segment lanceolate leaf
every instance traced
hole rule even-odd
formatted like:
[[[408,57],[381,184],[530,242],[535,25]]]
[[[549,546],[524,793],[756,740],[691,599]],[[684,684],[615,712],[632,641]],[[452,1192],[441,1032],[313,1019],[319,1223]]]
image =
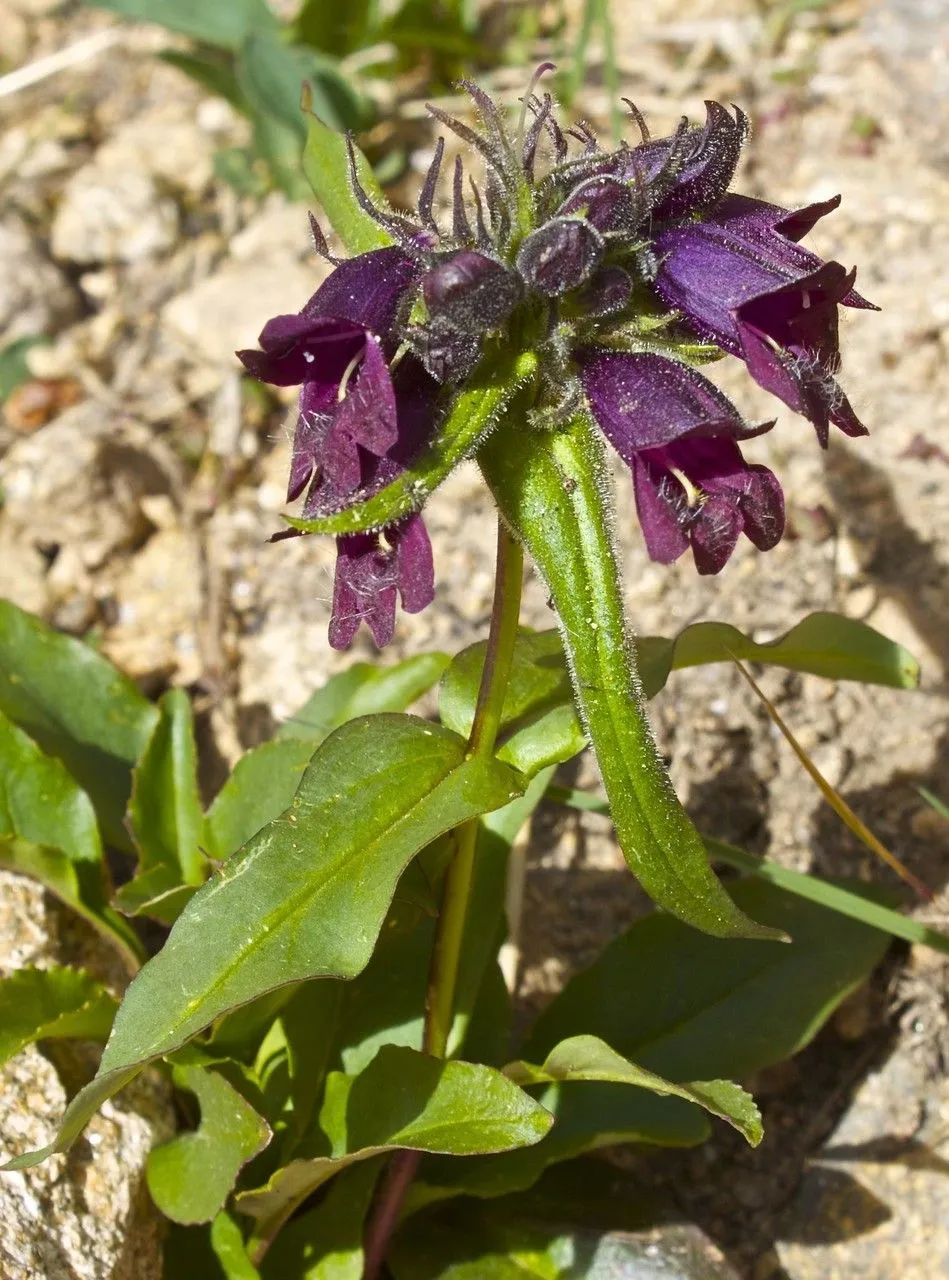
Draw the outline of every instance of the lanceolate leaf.
[[[283,1227],[261,1263],[262,1280],[285,1280],[289,1277],[298,1277],[302,1280],[363,1280],[363,1225],[380,1174],[386,1162],[385,1155],[356,1163],[338,1174],[317,1207],[296,1217]]]
[[[670,670],[738,659],[759,662],[839,680],[850,680],[912,690],[919,684],[919,664],[908,651],[864,623],[829,612],[817,612],[806,617],[791,630],[771,642],[756,643],[726,623],[704,622],[691,625],[674,638],[644,637],[638,644],[645,691],[650,698],[664,685]]]
[[[0,866],[38,880],[64,903],[86,919],[111,943],[118,947],[131,971],[137,970],[144,958],[144,951],[138,937],[129,925],[106,901],[101,867],[93,865],[73,862],[59,849],[41,846],[21,839],[0,837]]]
[[[176,923],[162,951],[142,971],[127,992],[95,1080],[74,1099],[52,1148],[21,1159],[20,1168],[70,1144],[99,1104],[135,1076],[149,1060],[176,1049],[218,1017],[278,986],[319,976],[352,977],[367,964],[400,874],[413,855],[443,832],[506,803],[522,789],[517,774],[495,760],[467,758],[464,739],[411,716],[384,715],[353,720],[328,738],[313,758],[288,812],[261,831],[197,892]]]
[[[814,613],[778,639],[758,644],[728,624],[713,622],[693,624],[671,639],[647,635],[632,641],[646,698],[651,698],[664,687],[672,670],[742,658],[831,678],[911,688],[918,683],[919,667],[904,648],[862,623],[832,613]],[[519,634],[501,731],[499,756],[529,775],[547,763],[564,761],[582,750],[587,742],[574,703],[561,636],[557,630],[535,632],[523,627]],[[456,656],[442,683],[440,706],[442,722],[464,735],[470,730],[486,644],[481,641]]]
[[[204,848],[210,858],[221,862],[234,853],[264,826],[273,821],[289,806],[318,743],[287,738],[267,742],[249,751],[240,758],[207,812],[203,837]]]
[[[506,692],[499,735],[498,756],[531,777],[544,767],[571,759],[586,747],[587,741],[576,713],[560,635],[557,631],[537,632],[521,627],[517,638],[511,674]],[[459,653],[445,675],[440,692],[439,708],[442,722],[457,732],[467,736],[472,725],[486,649],[486,642],[481,642]]]
[[[522,1086],[568,1081],[613,1082],[646,1089],[662,1096],[676,1096],[695,1103],[731,1124],[755,1147],[762,1138],[761,1116],[752,1098],[738,1085],[726,1079],[675,1084],[628,1061],[595,1036],[579,1035],[560,1042],[551,1050],[541,1067],[521,1061],[509,1064],[503,1071],[506,1076]]]
[[[334,130],[312,111],[308,110],[307,137],[303,153],[303,170],[326,217],[349,254],[355,255],[393,244],[393,238],[360,207],[352,189],[349,158],[344,135]],[[361,152],[356,149],[356,165],[360,184],[377,208],[385,210],[388,205],[369,164]]]
[[[475,375],[456,396],[433,444],[426,447],[408,470],[374,496],[350,506],[337,514],[315,519],[285,517],[291,526],[306,532],[339,534],[365,531],[389,524],[421,508],[426,499],[459,463],[471,454],[496,422],[498,416],[518,389],[536,371],[537,359],[533,353],[502,353],[491,359],[484,359]]]
[[[118,1003],[103,986],[84,971],[68,968],[52,967],[47,969],[30,968],[19,970],[0,980],[0,1063],[5,1062],[29,1044],[42,1039],[80,1038],[105,1041]]]
[[[203,818],[197,780],[197,763],[190,702],[183,690],[171,690],[161,699],[159,720],[133,775],[133,789],[129,807],[129,822],[140,857],[136,877],[117,894],[115,903],[129,914],[148,912],[169,923],[176,917],[188,896],[177,892],[181,886],[195,887],[204,881],[210,866],[200,850]]]
[[[406,1197],[405,1216],[430,1204],[460,1195],[493,1198],[530,1188],[548,1167],[602,1147],[622,1143],[647,1143],[671,1147],[691,1147],[707,1139],[711,1128],[705,1113],[696,1106],[674,1097],[662,1097],[623,1084],[577,1081],[552,1084],[537,1099],[554,1117],[554,1125],[545,1138],[534,1146],[498,1155],[474,1156],[462,1161],[426,1156]]]
[[[590,968],[573,978],[541,1015],[530,1034],[524,1053],[538,1061],[565,1037],[587,1034],[606,1040],[619,1053],[672,1080],[729,1077],[741,1079],[800,1050],[837,1006],[869,973],[887,949],[887,935],[757,880],[746,880],[731,887],[736,901],[747,911],[788,934],[793,941],[785,946],[708,938],[659,913],[643,918],[610,944]]]
[[[0,601],[0,710],[35,740],[44,751],[59,758],[91,797],[107,840],[121,848],[131,847],[122,823],[131,783],[130,765],[138,758],[158,717],[154,706],[140,696],[134,686],[92,648],[73,638],[58,633],[7,601]]]
[[[657,753],[647,718],[624,613],[616,561],[604,509],[604,464],[598,442],[585,420],[578,418],[568,430],[546,433],[506,430],[500,444],[489,438],[478,457],[504,518],[524,542],[548,586],[559,615],[578,704],[593,743],[610,802],[619,841],[629,865],[655,902],[691,925],[717,936],[750,937],[777,936],[748,919],[734,904],[712,872],[702,842],[677,799]]]
[[[439,1060],[406,1047],[384,1046],[365,1070],[355,1077],[335,1073],[329,1077],[320,1121],[323,1133],[323,1149],[308,1159],[297,1159],[276,1173],[266,1188],[239,1196],[238,1207],[258,1219],[257,1235],[266,1239],[307,1195],[348,1165],[391,1149],[404,1148],[461,1156],[514,1149],[538,1143],[551,1127],[552,1117],[540,1104],[492,1068],[461,1062]]]
[[[200,884],[205,877],[207,865],[198,848],[201,835],[202,814],[197,782],[197,762],[190,702],[183,690],[171,690],[160,702],[160,719],[134,772],[133,792],[129,807],[130,822],[141,856],[141,871],[160,864],[175,867],[183,883]]]
[[[173,1069],[176,1086],[194,1094],[201,1111],[200,1124],[196,1131],[178,1135],[149,1154],[146,1171],[149,1190],[153,1200],[166,1217],[185,1225],[211,1221],[222,1208],[234,1185],[240,1169],[266,1146],[270,1139],[270,1131],[264,1120],[220,1073],[197,1066],[180,1066]]]
[[[276,28],[277,19],[265,0],[184,0],[95,0],[96,5],[134,20],[155,23],[202,42],[234,50],[238,48],[251,30]]]
[[[334,730],[347,721],[362,715],[405,710],[440,679],[450,660],[447,654],[432,652],[418,654],[392,666],[378,666],[366,663],[356,663],[330,679],[310,696],[304,705],[277,730],[277,738],[307,739],[314,749]]]
[[[92,803],[59,760],[46,755],[27,734],[18,729],[7,717],[0,713],[0,837],[18,837],[32,843],[58,848],[74,863],[99,863],[102,858],[102,848]]]

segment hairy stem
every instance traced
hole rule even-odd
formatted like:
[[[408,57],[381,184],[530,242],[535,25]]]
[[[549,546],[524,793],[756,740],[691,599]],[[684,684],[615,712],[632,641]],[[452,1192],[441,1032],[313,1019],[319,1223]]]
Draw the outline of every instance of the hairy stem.
[[[453,1018],[457,979],[472,881],[479,823],[473,819],[455,831],[456,850],[446,874],[432,957],[423,1039],[423,1051],[437,1057],[445,1057]],[[498,733],[517,635],[523,574],[523,550],[499,520],[494,598],[484,667],[468,747],[468,756],[492,753]],[[400,1207],[419,1163],[420,1152],[405,1150],[395,1154],[387,1169],[366,1228],[363,1280],[378,1280],[392,1233],[397,1225]]]

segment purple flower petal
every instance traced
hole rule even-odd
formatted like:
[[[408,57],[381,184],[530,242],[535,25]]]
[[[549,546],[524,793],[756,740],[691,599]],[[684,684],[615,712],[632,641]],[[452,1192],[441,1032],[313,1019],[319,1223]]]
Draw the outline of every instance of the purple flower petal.
[[[431,603],[434,596],[434,574],[431,544],[421,516],[414,515],[398,525],[384,531],[390,547],[383,547],[378,534],[348,535],[337,539],[337,556],[332,614],[329,630],[330,645],[337,649],[347,649],[352,643],[362,622],[366,623],[378,648],[384,648],[394,636],[397,594],[401,594],[403,609],[415,614]]]
[[[382,337],[387,336],[395,321],[403,296],[418,277],[420,270],[419,264],[399,247],[394,246],[368,252],[340,262],[305,306],[302,314],[309,316],[335,317],[347,320]]]
[[[783,496],[777,480],[767,468],[746,464],[736,442],[769,429],[773,423],[750,429],[744,426],[736,409],[718,389],[694,369],[653,353],[624,353],[589,350],[580,355],[581,378],[594,419],[632,471],[638,514],[649,553],[659,563],[673,563],[690,545],[699,573],[716,573],[726,564],[742,531],[763,551],[780,540],[784,526]]]
[[[690,547],[686,531],[689,506],[687,491],[677,477],[645,456],[634,455],[632,463],[635,497],[638,516],[650,558],[659,563],[672,564]]]
[[[393,546],[395,553],[399,588],[403,607],[407,613],[419,613],[434,600],[434,567],[431,543],[422,516],[415,514],[395,528],[386,531],[386,536]]]
[[[761,430],[745,428],[738,411],[721,391],[694,369],[656,354],[611,352],[591,349],[580,353],[581,378],[593,416],[618,453],[629,464],[639,450],[669,443],[682,436],[723,434],[742,439]]]
[[[358,352],[364,340],[365,329],[346,320],[328,317],[308,317],[299,314],[276,317],[266,324],[259,339],[262,350],[244,350],[236,353],[249,372],[262,380],[278,386],[295,385],[314,380],[337,385],[349,363]]]
[[[378,341],[370,335],[366,338],[361,365],[353,375],[333,416],[332,423],[326,436],[322,464],[326,474],[342,492],[353,492],[359,487],[361,475],[358,445],[378,457],[383,457],[398,438],[396,398],[387,364]]]
[[[718,102],[706,101],[706,125],[687,130],[685,134],[652,140],[629,150],[616,153],[615,175],[626,180],[635,180],[652,189],[654,219],[665,220],[712,208],[724,196],[733,177],[748,130],[748,120],[738,108],[734,117]]]
[[[830,421],[850,435],[866,434],[834,377],[839,365],[837,306],[868,306],[852,289],[853,275],[837,263],[826,263],[774,230],[788,220],[793,233],[804,231],[821,212],[800,211],[799,216],[739,197],[727,197],[707,220],[662,229],[655,243],[661,259],[655,287],[665,304],[680,311],[700,336],[745,359],[750,372],[761,385],[811,420],[825,445]]]
[[[367,624],[378,648],[382,648],[390,642],[394,633],[398,574],[393,550],[381,548],[377,534],[357,534],[337,538],[337,556],[331,621],[329,627],[329,642],[334,649],[343,650],[351,645],[362,621]]]

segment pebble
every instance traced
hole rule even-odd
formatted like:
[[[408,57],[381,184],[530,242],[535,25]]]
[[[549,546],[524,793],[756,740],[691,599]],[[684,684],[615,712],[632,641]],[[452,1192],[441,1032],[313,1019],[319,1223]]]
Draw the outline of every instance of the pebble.
[[[44,257],[23,222],[10,214],[0,224],[0,348],[22,337],[52,333],[75,318],[79,308],[77,295],[59,269]]]
[[[51,242],[53,255],[57,260],[85,264],[119,262],[127,264],[154,257],[174,246],[178,235],[178,214],[174,201],[160,194],[155,182],[147,173],[131,168],[104,168],[93,162],[79,170],[67,184],[53,221]]]

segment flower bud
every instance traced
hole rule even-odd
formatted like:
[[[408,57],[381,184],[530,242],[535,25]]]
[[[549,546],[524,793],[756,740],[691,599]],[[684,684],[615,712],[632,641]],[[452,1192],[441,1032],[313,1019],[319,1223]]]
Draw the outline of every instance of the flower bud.
[[[517,255],[517,267],[529,288],[549,297],[559,296],[583,284],[591,275],[599,263],[604,251],[603,236],[588,222],[578,217],[559,217],[551,220],[525,239]]]
[[[519,300],[521,289],[516,276],[503,265],[476,251],[465,250],[455,254],[425,275],[422,282],[423,297],[430,314],[455,326],[483,334],[502,325]]]

